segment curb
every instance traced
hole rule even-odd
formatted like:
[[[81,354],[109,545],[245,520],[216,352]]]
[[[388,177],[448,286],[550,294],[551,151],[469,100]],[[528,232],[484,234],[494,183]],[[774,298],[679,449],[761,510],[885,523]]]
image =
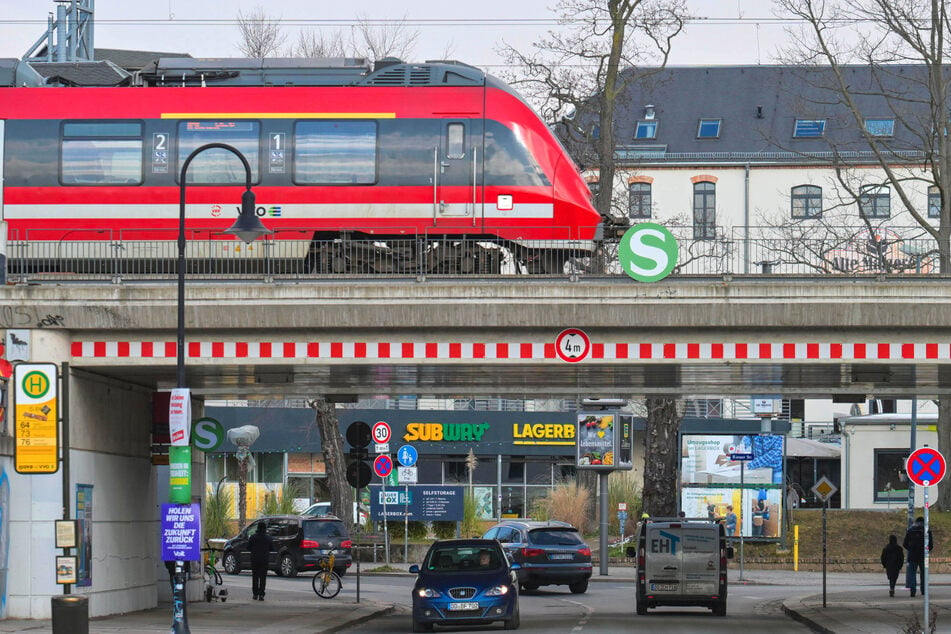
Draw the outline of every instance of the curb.
[[[334,625],[322,632],[338,632],[369,621],[373,619],[393,613],[395,610],[395,605],[392,604],[383,606],[342,623],[338,625]]]
[[[814,632],[818,632],[821,634],[836,634],[831,630],[789,606],[787,601],[783,601],[782,606],[783,612],[790,618],[807,626]],[[792,601],[801,603],[805,597],[801,596]]]

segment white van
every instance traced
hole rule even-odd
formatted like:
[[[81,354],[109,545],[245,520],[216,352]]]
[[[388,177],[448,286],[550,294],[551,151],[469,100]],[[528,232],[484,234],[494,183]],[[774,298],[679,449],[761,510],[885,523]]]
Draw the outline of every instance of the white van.
[[[724,527],[720,522],[703,519],[660,518],[641,521],[636,532],[636,547],[627,547],[628,557],[636,557],[636,614],[645,615],[648,609],[660,606],[708,606],[716,616],[725,616],[727,595],[727,562],[733,555],[733,548],[727,546]]]

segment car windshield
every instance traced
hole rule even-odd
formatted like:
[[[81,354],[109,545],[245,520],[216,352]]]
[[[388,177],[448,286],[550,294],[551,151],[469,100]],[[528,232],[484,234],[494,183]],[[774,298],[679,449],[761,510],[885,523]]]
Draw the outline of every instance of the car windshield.
[[[558,545],[569,546],[580,545],[584,543],[577,532],[572,529],[564,529],[544,528],[530,531],[530,538],[532,543],[538,545]]]
[[[494,570],[499,568],[501,560],[498,550],[487,547],[471,546],[449,546],[432,549],[425,565],[426,570],[433,572],[448,572]]]

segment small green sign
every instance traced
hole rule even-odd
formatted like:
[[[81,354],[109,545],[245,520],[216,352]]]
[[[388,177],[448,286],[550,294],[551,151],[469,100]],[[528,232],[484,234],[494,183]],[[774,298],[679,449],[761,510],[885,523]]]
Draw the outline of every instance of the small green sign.
[[[398,487],[398,475],[396,470],[393,470],[384,479],[384,485],[388,487]]]
[[[679,249],[676,239],[667,228],[655,223],[640,223],[630,228],[622,237],[619,247],[619,261],[625,272],[633,279],[643,282],[655,282],[667,277],[677,264]]]
[[[191,504],[191,446],[169,446],[169,502],[175,504]]]
[[[195,420],[192,425],[191,436],[191,442],[194,447],[202,451],[207,452],[216,450],[223,442],[225,438],[225,431],[221,423],[214,418],[206,417]]]

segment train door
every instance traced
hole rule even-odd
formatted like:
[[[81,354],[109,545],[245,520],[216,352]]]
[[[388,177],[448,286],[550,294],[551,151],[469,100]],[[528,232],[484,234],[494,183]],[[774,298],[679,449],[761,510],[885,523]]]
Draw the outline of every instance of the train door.
[[[442,122],[440,143],[435,152],[434,169],[434,215],[437,222],[442,219],[459,218],[472,218],[474,223],[482,217],[477,185],[478,151],[474,142],[477,137],[474,130],[477,119],[447,119]]]

